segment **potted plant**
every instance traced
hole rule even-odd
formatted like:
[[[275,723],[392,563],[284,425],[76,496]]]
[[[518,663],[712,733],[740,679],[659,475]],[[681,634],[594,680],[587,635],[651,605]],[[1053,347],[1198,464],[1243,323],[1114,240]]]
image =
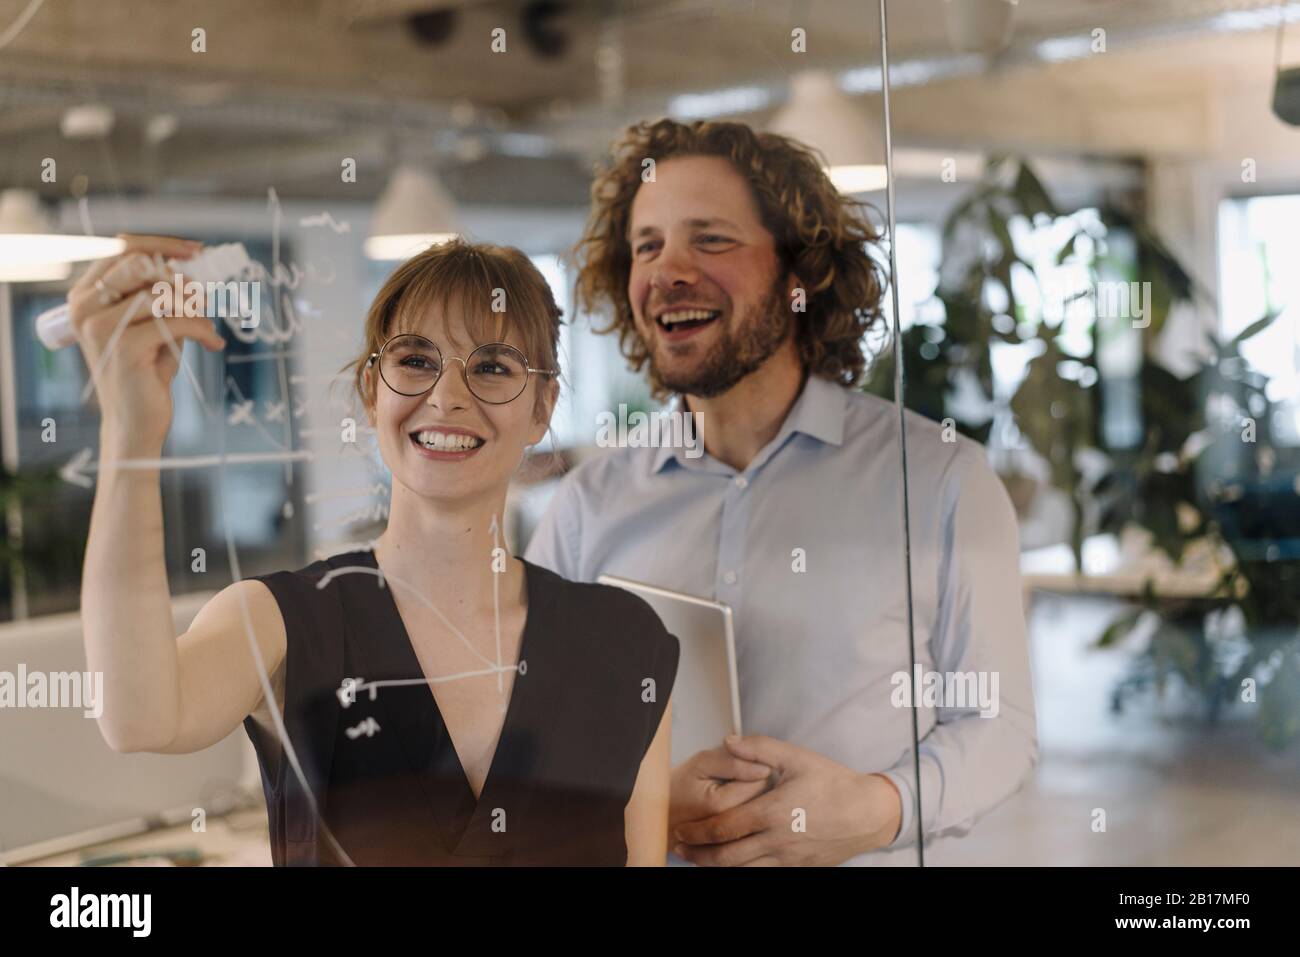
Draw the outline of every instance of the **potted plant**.
[[[1240,345],[1273,321],[1266,315],[1229,342],[1207,341],[1199,368],[1181,377],[1159,362],[1152,348],[1174,304],[1208,295],[1141,218],[1121,201],[1108,202],[1089,217],[1063,213],[1026,162],[998,156],[944,223],[942,276],[935,294],[946,316],[942,324],[915,323],[902,334],[906,407],[936,420],[948,419],[965,435],[996,446],[995,424],[1010,418],[1021,441],[1046,464],[1048,482],[1067,496],[1073,515],[1070,543],[1080,569],[1083,541],[1089,534],[1142,530],[1154,550],[1176,564],[1192,549],[1217,557],[1223,570],[1205,596],[1171,601],[1149,585],[1134,607],[1104,632],[1098,645],[1113,645],[1138,627],[1151,631],[1147,646],[1113,696],[1118,709],[1134,690],[1176,676],[1200,694],[1212,721],[1229,701],[1257,702],[1262,738],[1280,747],[1300,733],[1300,498],[1298,451],[1275,444],[1271,424],[1275,407],[1265,392],[1266,381],[1241,356]],[[1101,401],[1096,292],[1102,282],[1127,282],[1140,276],[1147,292],[1140,332],[1142,359],[1135,381],[1137,433],[1123,448],[1101,441]],[[1087,278],[1050,313],[1039,305],[1050,297],[1042,265],[1030,261],[1011,237],[1017,217],[1039,226],[1064,226],[1053,261]],[[1009,397],[995,393],[991,347],[998,342],[1035,348],[1021,381]],[[893,397],[893,355],[887,349],[873,365],[864,389]],[[1088,348],[1072,348],[1064,317],[1073,309],[1092,313]],[[1109,250],[1111,237],[1124,236],[1135,253],[1126,261]],[[1027,284],[1039,293],[1037,304],[1018,301]],[[1013,472],[1010,491],[1024,499]]]

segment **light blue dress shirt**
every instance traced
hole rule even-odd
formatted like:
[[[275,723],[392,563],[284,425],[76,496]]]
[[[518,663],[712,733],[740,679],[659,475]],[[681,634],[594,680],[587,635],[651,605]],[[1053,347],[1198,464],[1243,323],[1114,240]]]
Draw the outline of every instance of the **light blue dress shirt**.
[[[525,558],[580,582],[611,574],[723,601],[733,608],[742,717],[745,733],[769,735],[809,749],[861,772],[886,772],[903,797],[903,824],[892,846],[850,859],[849,864],[915,864],[914,779],[910,709],[898,704],[896,673],[908,674],[897,411],[892,403],[810,376],[777,435],[741,472],[705,454],[694,458],[672,448],[610,448],[564,477],[526,551]],[[1037,762],[1037,736],[1020,581],[1018,535],[1014,511],[981,446],[908,412],[907,428],[916,662],[925,672],[997,674],[997,716],[986,718],[969,698],[961,708],[951,700],[919,709],[922,814],[927,838],[963,835],[986,813],[1017,790]]]

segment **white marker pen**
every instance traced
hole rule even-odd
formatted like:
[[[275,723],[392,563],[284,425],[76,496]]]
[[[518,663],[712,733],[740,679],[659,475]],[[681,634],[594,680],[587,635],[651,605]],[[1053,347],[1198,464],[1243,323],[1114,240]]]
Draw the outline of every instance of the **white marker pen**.
[[[243,274],[253,263],[242,243],[228,243],[207,248],[189,259],[168,259],[164,264],[176,273],[184,273],[187,279],[199,282],[221,282]],[[48,350],[54,351],[75,344],[77,340],[71,322],[68,307],[66,303],[40,314],[36,320],[36,330],[38,337]]]

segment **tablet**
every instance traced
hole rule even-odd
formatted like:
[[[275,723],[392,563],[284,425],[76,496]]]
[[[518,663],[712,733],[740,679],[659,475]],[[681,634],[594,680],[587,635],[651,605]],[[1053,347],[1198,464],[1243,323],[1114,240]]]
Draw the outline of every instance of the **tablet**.
[[[604,575],[596,579],[599,583],[624,588],[644,599],[657,613],[667,630],[678,638],[680,647],[679,665],[672,692],[672,763],[674,767],[701,751],[720,747],[727,734],[742,734],[732,610],[726,604],[627,579]]]

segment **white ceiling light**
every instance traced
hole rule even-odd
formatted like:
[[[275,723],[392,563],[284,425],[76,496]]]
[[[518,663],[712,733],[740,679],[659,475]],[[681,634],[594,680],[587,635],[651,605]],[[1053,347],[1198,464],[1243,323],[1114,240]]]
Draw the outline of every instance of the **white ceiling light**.
[[[772,131],[792,138],[821,151],[827,162],[827,173],[837,189],[846,194],[869,192],[886,188],[887,171],[883,163],[884,149],[878,134],[878,119],[842,92],[831,74],[821,71],[806,71],[792,77],[790,98],[768,125]]]
[[[69,108],[61,115],[60,128],[63,137],[71,139],[90,139],[107,137],[111,132],[115,123],[115,112],[104,104],[81,104]]]
[[[78,261],[102,258],[120,253],[126,246],[122,240],[114,238],[51,233],[51,226],[41,209],[37,195],[30,190],[8,189],[0,193],[0,262],[4,266],[3,281],[32,281],[66,277],[68,264]]]
[[[157,145],[170,138],[177,132],[179,121],[176,115],[171,113],[159,113],[148,118],[145,127],[145,138],[152,145]]]
[[[946,16],[948,33],[951,45],[957,52],[995,54],[1005,48],[1011,39],[1015,10],[1019,0],[946,0]]]
[[[365,253],[368,258],[379,260],[405,260],[432,245],[448,241],[462,232],[453,199],[433,176],[411,166],[401,166],[394,172],[378,202],[370,233],[365,243]]]

